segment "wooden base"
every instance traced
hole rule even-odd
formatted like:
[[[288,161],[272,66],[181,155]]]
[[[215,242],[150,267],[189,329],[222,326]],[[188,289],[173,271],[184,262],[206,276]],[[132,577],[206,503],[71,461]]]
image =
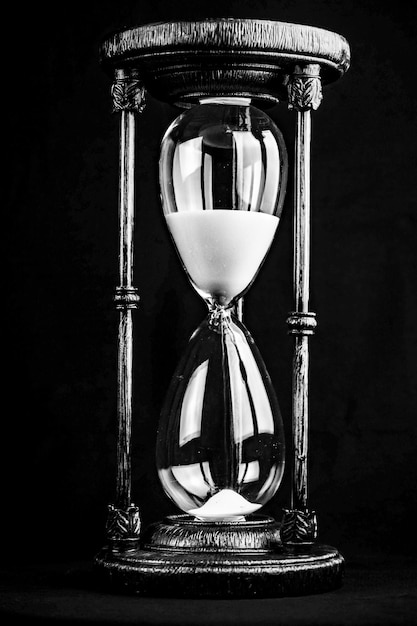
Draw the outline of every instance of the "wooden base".
[[[277,541],[270,518],[252,520],[229,524],[200,522],[171,518],[151,528],[150,536],[158,536],[158,541],[147,543],[144,549],[120,552],[105,548],[95,558],[96,571],[103,585],[113,591],[147,596],[195,598],[251,598],[292,596],[326,592],[338,588],[342,581],[344,560],[336,549],[325,545],[315,545],[299,553],[289,553]],[[204,540],[206,536],[220,537],[220,544],[214,551],[206,547],[213,542]],[[163,547],[172,543],[172,536],[182,535],[181,546]],[[192,530],[199,526],[200,548],[195,543],[196,533]],[[190,548],[186,546],[188,536],[192,536]],[[263,525],[265,537],[261,539]],[[270,537],[270,548],[266,546]],[[186,529],[187,522],[192,529]],[[166,540],[160,538],[166,534]]]

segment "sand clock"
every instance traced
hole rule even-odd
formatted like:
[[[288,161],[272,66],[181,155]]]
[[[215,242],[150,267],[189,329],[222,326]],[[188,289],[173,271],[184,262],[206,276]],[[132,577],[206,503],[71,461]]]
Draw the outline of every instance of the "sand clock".
[[[227,18],[145,25],[116,33],[102,44],[102,61],[114,81],[112,90],[114,110],[120,114],[120,282],[114,297],[119,314],[117,475],[115,503],[110,505],[106,530],[107,544],[94,560],[98,575],[111,588],[144,595],[203,597],[268,597],[323,592],[340,586],[344,561],[337,549],[317,542],[317,517],[308,502],[308,388],[309,340],[316,326],[315,315],[309,310],[310,178],[311,113],[321,104],[322,86],[339,78],[349,68],[349,46],[342,36],[314,27],[279,22]],[[181,109],[162,139],[159,166],[161,199],[166,225],[190,283],[207,305],[207,315],[190,338],[162,402],[156,445],[156,469],[165,493],[177,505],[178,513],[141,529],[140,506],[133,504],[131,490],[131,463],[132,397],[133,314],[139,299],[133,280],[133,233],[135,206],[135,134],[138,114],[144,109],[146,92]],[[288,165],[287,153],[282,134],[266,111],[282,101],[295,113],[294,188],[294,306],[286,324],[294,339],[292,416],[292,441],[285,447],[283,422],[274,388],[264,362],[242,317],[242,298],[251,287],[275,237],[284,203]],[[291,500],[280,522],[265,514],[262,508],[278,491],[286,464],[291,473]]]
[[[181,260],[191,282],[208,306],[208,316],[192,336],[185,354],[174,375],[162,413],[156,451],[158,472],[165,491],[179,508],[201,520],[236,520],[256,511],[274,495],[281,481],[284,465],[284,442],[282,421],[274,391],[263,361],[247,329],[236,317],[236,303],[253,281],[274,238],[282,208],[287,172],[286,150],[281,133],[265,113],[250,105],[250,99],[228,98],[207,98],[175,120],[163,138],[160,163],[161,194],[166,222]]]

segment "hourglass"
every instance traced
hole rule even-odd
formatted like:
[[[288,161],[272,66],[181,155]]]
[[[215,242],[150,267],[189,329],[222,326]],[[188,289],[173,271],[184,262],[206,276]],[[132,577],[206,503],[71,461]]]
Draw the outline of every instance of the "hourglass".
[[[282,421],[272,384],[261,357],[249,333],[236,316],[236,304],[255,278],[275,235],[283,202],[287,170],[286,150],[281,133],[265,113],[250,105],[250,99],[228,98],[208,98],[177,118],[168,130],[162,142],[160,165],[161,194],[166,221],[179,255],[192,284],[208,305],[208,317],[194,333],[185,354],[174,375],[162,413],[157,443],[157,469],[165,491],[181,509],[201,520],[236,520],[256,511],[272,497],[280,483],[284,466],[284,443]]]
[[[340,585],[344,560],[335,548],[316,543],[317,529],[316,515],[307,506],[308,407],[308,340],[315,327],[314,314],[308,311],[309,239],[309,172],[310,112],[321,104],[321,85],[340,77],[349,66],[349,48],[343,37],[318,28],[259,20],[212,19],[199,22],[160,23],[141,26],[115,34],[102,45],[103,64],[114,77],[113,108],[121,113],[120,171],[120,281],[115,300],[120,313],[119,337],[118,470],[115,503],[108,508],[107,545],[94,560],[99,574],[115,588],[144,595],[256,597],[291,595],[330,590]],[[167,229],[191,284],[207,305],[207,316],[191,336],[163,400],[156,444],[156,468],[164,491],[180,510],[141,532],[140,509],[131,500],[131,428],[133,324],[132,313],[139,300],[133,283],[134,149],[136,114],[143,109],[145,89],[157,98],[183,108],[162,139],[159,167],[161,201]],[[280,487],[285,465],[284,429],[277,398],[265,364],[243,320],[242,298],[251,286],[275,238],[283,206],[287,180],[288,158],[282,133],[264,109],[283,100],[296,111],[294,241],[294,283],[295,309],[288,319],[289,333],[295,336],[293,371],[292,502],[280,523],[261,512]]]

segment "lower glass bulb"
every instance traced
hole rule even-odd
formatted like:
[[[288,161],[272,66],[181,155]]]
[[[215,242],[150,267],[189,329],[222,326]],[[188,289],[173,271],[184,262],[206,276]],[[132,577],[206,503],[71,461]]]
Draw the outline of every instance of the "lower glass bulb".
[[[285,453],[282,421],[276,397],[266,368],[250,334],[233,314],[231,308],[213,306],[207,318],[194,333],[173,377],[162,413],[158,434],[156,452],[158,474],[166,493],[181,510],[202,520],[237,520],[260,509],[277,491],[283,475]]]

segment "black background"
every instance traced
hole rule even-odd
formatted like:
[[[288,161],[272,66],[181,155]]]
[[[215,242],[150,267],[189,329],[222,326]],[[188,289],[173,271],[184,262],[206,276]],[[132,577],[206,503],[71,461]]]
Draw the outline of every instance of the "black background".
[[[7,221],[3,236],[8,260],[4,283],[6,317],[3,358],[6,372],[3,402],[3,555],[41,559],[91,558],[103,543],[107,504],[114,498],[116,437],[116,343],[118,318],[111,299],[118,280],[118,119],[111,114],[110,81],[99,66],[99,42],[114,29],[155,21],[225,16],[261,18],[311,24],[344,34],[352,48],[352,67],[343,79],[326,88],[322,105],[313,117],[311,309],[318,313],[319,329],[311,344],[310,506],[318,511],[321,541],[337,546],[348,559],[357,553],[408,554],[415,530],[416,472],[416,262],[415,53],[416,19],[414,3],[340,0],[184,2],[93,1],[82,3],[16,5],[12,10],[3,55],[4,112],[5,156],[12,169],[4,185]],[[162,493],[155,471],[154,444],[160,407],[173,370],[188,338],[205,314],[205,307],[186,280],[174,251],[161,215],[157,175],[159,143],[166,128],[180,111],[149,98],[138,125],[138,167],[135,280],[142,300],[135,318],[135,391],[133,458],[133,495],[145,525],[177,510]],[[246,299],[245,321],[261,351],[278,394],[289,437],[290,424],[292,340],[286,335],[285,317],[292,308],[291,179],[283,217],[270,255]],[[268,111],[283,133],[292,158],[294,118],[283,103]],[[289,470],[280,491],[264,510],[278,518],[289,503]]]

